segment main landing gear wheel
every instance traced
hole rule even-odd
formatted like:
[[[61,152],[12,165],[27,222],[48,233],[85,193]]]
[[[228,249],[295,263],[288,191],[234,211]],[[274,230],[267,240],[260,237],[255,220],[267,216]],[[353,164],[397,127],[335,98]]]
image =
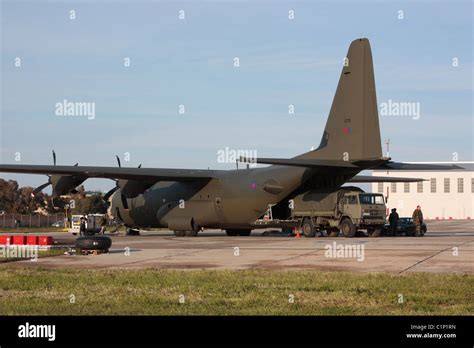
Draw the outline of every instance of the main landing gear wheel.
[[[230,236],[248,236],[251,234],[251,230],[245,229],[227,229],[226,232],[227,235]]]
[[[238,233],[239,236],[250,236],[251,232],[251,230],[239,230]]]

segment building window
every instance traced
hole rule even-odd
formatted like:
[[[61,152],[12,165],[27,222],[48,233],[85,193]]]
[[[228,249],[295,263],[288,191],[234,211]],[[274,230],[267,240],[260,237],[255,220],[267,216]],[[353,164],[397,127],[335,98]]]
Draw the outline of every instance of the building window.
[[[396,193],[397,191],[397,183],[393,182],[395,183],[391,183],[391,191],[392,193]]]
[[[383,193],[383,182],[379,182],[378,185],[378,193]]]
[[[450,191],[450,179],[448,178],[444,178],[444,193],[449,193]]]
[[[430,189],[431,193],[436,193],[436,178],[431,178],[430,181]]]
[[[464,191],[464,185],[463,178],[458,178],[457,181],[457,192],[459,193],[463,193]]]
[[[417,182],[417,192],[419,193],[423,193],[423,181],[419,181],[421,182]]]
[[[410,183],[406,182],[405,184],[404,182],[404,193],[409,193],[410,191]]]

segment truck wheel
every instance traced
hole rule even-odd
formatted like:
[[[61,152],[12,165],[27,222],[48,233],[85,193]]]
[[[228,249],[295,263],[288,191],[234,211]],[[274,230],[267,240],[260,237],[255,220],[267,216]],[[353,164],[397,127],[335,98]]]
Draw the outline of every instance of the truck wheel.
[[[80,237],[76,239],[75,244],[76,248],[80,249],[91,250],[108,250],[112,244],[112,240],[108,237],[100,236],[89,236],[85,237]]]
[[[310,237],[308,238],[314,237],[316,232],[315,229],[314,225],[311,219],[310,218],[306,218],[303,220],[302,227],[302,232],[305,237]]]
[[[176,231],[175,229],[174,234],[176,237],[184,237],[185,235],[185,231]]]
[[[421,231],[421,235],[424,236],[426,234],[427,230],[426,228],[422,228]]]
[[[344,218],[341,223],[340,228],[342,233],[346,238],[350,238],[354,237],[357,231],[354,225],[350,219],[346,218]]]
[[[185,231],[185,236],[190,237],[196,237],[198,235],[198,231],[192,230],[188,231]]]

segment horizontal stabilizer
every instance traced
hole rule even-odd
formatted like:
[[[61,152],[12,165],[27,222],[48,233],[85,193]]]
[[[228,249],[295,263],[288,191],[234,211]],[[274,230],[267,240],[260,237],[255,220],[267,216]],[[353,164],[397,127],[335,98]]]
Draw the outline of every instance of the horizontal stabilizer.
[[[455,165],[450,165],[428,164],[407,163],[397,162],[391,162],[391,161],[378,166],[371,169],[376,170],[410,170],[414,171],[421,170],[419,171],[428,170],[461,170],[465,168]]]
[[[426,179],[420,178],[416,178],[392,177],[376,176],[356,175],[356,176],[346,182],[357,183],[362,183],[383,182],[389,183],[396,182],[414,182],[429,181]]]
[[[328,160],[306,159],[295,159],[265,158],[250,158],[240,157],[240,162],[253,163],[268,164],[286,166],[292,166],[314,168],[330,167],[347,168],[359,168],[347,161],[337,160]]]

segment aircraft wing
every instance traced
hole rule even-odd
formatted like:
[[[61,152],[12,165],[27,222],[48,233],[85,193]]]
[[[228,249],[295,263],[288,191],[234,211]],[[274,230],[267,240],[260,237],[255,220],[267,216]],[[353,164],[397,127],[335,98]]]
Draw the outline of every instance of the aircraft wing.
[[[214,177],[216,172],[215,170],[176,169],[142,168],[132,168],[79,166],[33,165],[18,165],[0,164],[0,172],[53,175],[69,175],[87,178],[100,178],[153,181],[192,181],[200,179],[210,179]]]
[[[415,182],[427,181],[429,180],[420,178],[394,177],[374,176],[364,175],[356,175],[351,179],[346,182],[359,183],[363,183],[384,182],[388,183],[393,182]]]

